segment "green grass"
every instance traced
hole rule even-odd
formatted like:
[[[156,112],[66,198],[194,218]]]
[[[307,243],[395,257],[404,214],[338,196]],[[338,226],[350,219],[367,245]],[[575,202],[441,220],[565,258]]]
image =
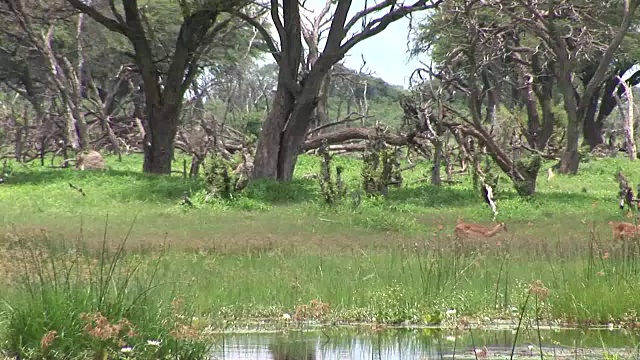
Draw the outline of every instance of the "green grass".
[[[574,177],[558,175],[549,183],[541,176],[538,195],[530,200],[519,199],[505,182],[497,194],[500,221],[507,222],[509,232],[458,250],[453,245],[452,231],[457,219],[490,224],[491,212],[464,176],[457,185],[434,187],[421,180],[429,171],[427,163],[405,173],[404,187],[391,189],[387,199],[366,199],[357,207],[348,199],[334,208],[322,203],[317,182],[304,176],[319,172],[318,158],[302,156],[292,184],[254,182],[234,201],[205,201],[205,184],[200,180],[146,175],[139,173],[141,158],[129,155],[121,161],[108,157],[108,172],[78,171],[11,164],[10,173],[0,190],[3,278],[13,286],[1,286],[4,347],[12,351],[39,354],[41,337],[51,330],[67,334],[68,340],[86,351],[96,351],[83,329],[79,314],[100,312],[114,322],[127,318],[146,335],[137,339],[139,345],[154,337],[170,338],[165,322],[171,301],[180,296],[199,318],[216,329],[250,326],[253,320],[269,318],[274,326],[293,326],[297,317],[333,322],[356,321],[389,323],[452,324],[464,317],[493,320],[503,318],[517,320],[526,302],[526,326],[532,326],[535,312],[544,324],[570,323],[635,325],[638,321],[640,266],[636,256],[628,256],[634,244],[615,247],[607,221],[627,219],[618,209],[615,172],[621,168],[632,182],[640,177],[640,168],[624,159],[593,160],[582,165],[580,175]],[[78,276],[58,281],[43,281],[77,265],[67,259],[71,248],[84,263],[95,263],[107,249],[118,254],[113,281],[107,285],[101,276]],[[34,242],[46,249],[43,259],[53,265],[39,270],[23,265],[35,262],[15,255],[15,251],[27,251]],[[359,160],[345,157],[334,159],[346,167],[345,177],[351,190],[358,184]],[[540,279],[550,293],[536,309],[532,300],[526,301],[531,283]],[[109,288],[109,307],[95,301],[100,288]],[[185,191],[191,198],[196,208],[180,204]],[[127,238],[122,253],[118,253],[118,240]],[[56,351],[68,351],[68,346],[61,340]],[[82,187],[86,197],[68,186]],[[109,269],[109,261],[96,269]],[[290,314],[293,320],[283,320],[283,314]],[[181,168],[180,158],[173,168]]]

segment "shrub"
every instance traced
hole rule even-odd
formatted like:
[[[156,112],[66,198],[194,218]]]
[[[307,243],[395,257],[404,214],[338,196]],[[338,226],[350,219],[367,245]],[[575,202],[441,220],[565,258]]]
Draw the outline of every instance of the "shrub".
[[[364,191],[369,195],[387,195],[389,185],[395,185],[400,186],[402,183],[402,176],[400,170],[400,163],[398,159],[398,154],[396,150],[387,146],[384,137],[384,131],[379,125],[376,129],[376,134],[368,142],[363,156],[362,183]]]

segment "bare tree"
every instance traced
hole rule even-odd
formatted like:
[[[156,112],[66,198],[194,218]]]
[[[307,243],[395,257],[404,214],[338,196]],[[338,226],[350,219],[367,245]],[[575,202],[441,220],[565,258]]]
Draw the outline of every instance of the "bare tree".
[[[184,20],[177,35],[173,52],[170,56],[168,71],[164,77],[152,52],[152,40],[145,26],[144,7],[140,7],[137,0],[121,0],[122,13],[114,1],[110,0],[111,17],[102,13],[95,7],[82,0],[67,0],[73,7],[86,14],[110,30],[123,35],[131,42],[135,53],[135,61],[141,73],[145,103],[144,122],[145,130],[143,171],[153,173],[167,174],[171,172],[174,144],[183,103],[183,96],[198,73],[198,65],[201,58],[209,49],[214,38],[219,37],[229,29],[232,17],[223,18],[222,14],[242,10],[250,1],[204,1],[197,4],[185,1],[178,2]]]
[[[429,84],[438,79],[437,89],[424,92],[426,101],[430,101],[435,108],[431,112],[439,115],[431,117],[428,112],[422,116],[424,127],[428,129],[432,139],[437,140],[437,127],[444,125],[453,133],[460,133],[459,139],[469,136],[475,139],[481,147],[486,147],[487,152],[502,171],[509,176],[519,194],[525,196],[534,195],[536,187],[537,172],[541,164],[540,152],[524,144],[520,139],[520,134],[526,134],[530,131],[538,132],[539,122],[537,110],[527,112],[528,128],[519,128],[518,124],[502,123],[497,126],[496,108],[505,101],[501,95],[501,82],[510,81],[514,76],[501,76],[511,64],[521,65],[529,63],[519,55],[518,34],[520,30],[518,22],[512,21],[501,22],[496,20],[494,24],[486,24],[478,13],[487,9],[479,2],[463,0],[455,3],[449,3],[446,10],[461,32],[451,39],[456,44],[446,60],[437,69],[427,68],[427,72],[436,79],[429,79]],[[526,101],[531,102],[526,106],[535,108],[532,85],[536,80],[521,68],[516,72],[521,84],[514,84],[516,88],[520,87]],[[452,104],[454,93],[460,93],[467,104],[469,116]],[[535,133],[527,135],[532,138],[531,143],[535,144]],[[530,149],[535,154],[529,157]],[[466,147],[465,143],[460,143],[460,147]],[[449,96],[444,98],[443,93]]]
[[[530,32],[541,39],[544,46],[548,48],[555,56],[555,73],[563,98],[568,120],[566,136],[566,147],[561,161],[560,172],[573,174],[577,173],[579,163],[578,148],[580,134],[579,130],[582,125],[587,114],[590,100],[606,79],[607,73],[610,69],[610,64],[626,34],[640,2],[636,0],[625,0],[622,22],[617,30],[611,32],[609,44],[599,49],[593,49],[595,40],[599,35],[592,29],[582,25],[576,29],[570,25],[567,31],[566,26],[562,25],[561,20],[579,21],[594,14],[585,13],[603,6],[601,2],[587,2],[587,6],[580,6],[568,2],[550,3],[541,3],[524,0],[512,1],[499,1],[497,6],[523,25]],[[595,70],[578,100],[576,96],[576,89],[572,80],[577,65],[574,59],[577,53],[588,49],[600,57]]]
[[[254,178],[272,178],[286,181],[291,180],[299,152],[308,130],[312,115],[318,104],[318,98],[325,78],[331,67],[340,61],[350,49],[360,42],[381,32],[391,23],[413,12],[436,8],[443,0],[417,0],[408,5],[399,3],[395,0],[385,0],[356,12],[349,20],[348,13],[352,5],[352,0],[340,0],[332,2],[333,14],[325,44],[317,59],[306,72],[301,72],[302,45],[300,5],[297,0],[271,0],[271,13],[279,39],[279,46],[266,30],[253,20],[247,18],[254,26],[258,27],[268,44],[273,56],[279,67],[278,84],[272,108],[263,126],[257,145]],[[363,23],[362,28],[351,35],[358,23]]]
[[[29,2],[25,5],[22,0],[11,0],[2,4],[24,34],[27,40],[47,64],[47,78],[56,90],[60,103],[61,110],[64,121],[64,145],[71,147],[75,150],[84,150],[88,148],[89,142],[87,125],[80,107],[81,97],[81,86],[84,63],[84,56],[82,36],[84,24],[84,15],[81,14],[77,16],[76,30],[74,38],[76,45],[72,54],[75,61],[65,54],[59,53],[54,50],[52,43],[56,26],[65,20],[61,15],[59,19],[54,18],[34,24],[34,15],[41,11],[53,10],[45,7],[41,8]],[[41,26],[49,27],[45,33],[38,30]],[[54,8],[53,12],[64,12],[65,8]]]

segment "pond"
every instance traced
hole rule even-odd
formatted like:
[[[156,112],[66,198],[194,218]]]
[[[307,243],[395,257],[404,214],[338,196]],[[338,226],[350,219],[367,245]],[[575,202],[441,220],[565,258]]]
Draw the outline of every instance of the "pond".
[[[513,347],[515,335],[513,330],[482,330],[478,329],[454,332],[435,329],[390,329],[375,331],[371,329],[337,328],[310,331],[292,330],[276,333],[219,334],[212,353],[212,359],[244,360],[354,360],[465,359],[510,359],[513,350],[513,359],[640,359],[640,353],[638,348],[639,332],[616,329],[612,330],[606,329],[579,330],[575,329],[534,330],[521,330],[517,336],[515,350]]]

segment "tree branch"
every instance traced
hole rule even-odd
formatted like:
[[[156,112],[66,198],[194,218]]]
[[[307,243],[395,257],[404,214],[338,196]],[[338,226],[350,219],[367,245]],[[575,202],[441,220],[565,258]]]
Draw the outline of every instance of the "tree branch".
[[[276,62],[279,63],[281,58],[280,51],[274,39],[260,22],[258,22],[255,18],[248,15],[242,12],[236,12],[235,16],[245,21],[254,27],[259,32],[266,43],[269,49],[271,54]]]
[[[387,14],[368,23],[363,31],[353,36],[340,47],[341,54],[345,54],[349,50],[358,43],[383,31],[389,24],[411,13],[422,10],[433,9],[440,5],[445,0],[436,0],[430,4],[427,4],[428,0],[420,0],[409,6],[401,6],[387,13]],[[395,1],[388,0],[371,8],[376,8],[388,2],[395,3]]]
[[[93,7],[88,5],[81,0],[67,0],[68,3],[78,10],[86,14],[96,21],[104,26],[111,31],[120,33],[128,37],[129,28],[125,25],[124,26],[124,21],[120,22],[121,18],[117,21],[109,18],[100,13],[97,9]],[[112,9],[112,11],[115,10],[115,5]],[[114,2],[111,0],[110,3]]]

